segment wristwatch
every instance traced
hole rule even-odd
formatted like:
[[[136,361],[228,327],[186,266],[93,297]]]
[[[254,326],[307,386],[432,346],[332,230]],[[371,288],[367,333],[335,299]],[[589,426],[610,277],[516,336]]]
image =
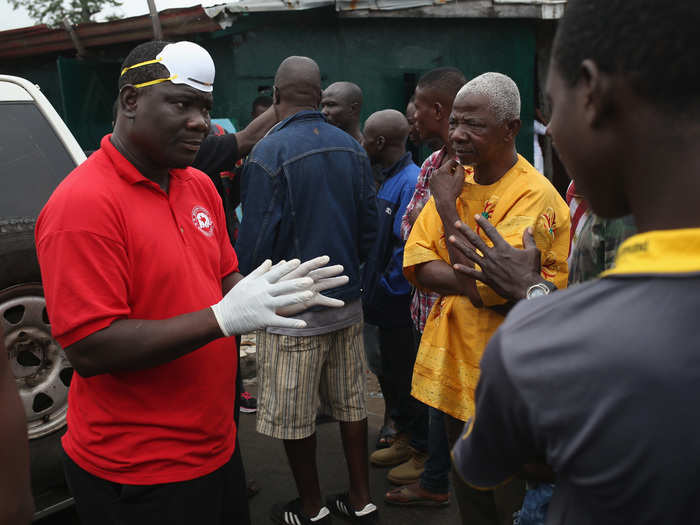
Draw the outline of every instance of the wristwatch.
[[[531,286],[527,290],[526,295],[526,299],[532,299],[538,297],[545,296],[554,291],[558,288],[552,283],[545,280]]]

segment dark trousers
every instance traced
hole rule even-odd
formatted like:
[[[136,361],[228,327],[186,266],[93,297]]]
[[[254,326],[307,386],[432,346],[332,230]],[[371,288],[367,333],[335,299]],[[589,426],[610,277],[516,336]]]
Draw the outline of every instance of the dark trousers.
[[[240,349],[241,341],[241,335],[235,335],[236,346],[237,362],[236,386],[235,391],[234,414],[234,419],[237,429],[239,425],[240,409],[240,405],[241,393],[243,392],[243,388],[241,372],[241,362],[240,357],[241,353]]]
[[[449,492],[449,475],[451,468],[451,461],[450,450],[444,420],[443,413],[432,407],[421,404],[428,415],[416,420],[414,428],[414,434],[411,445],[418,450],[423,450],[427,448],[428,456],[426,460],[424,470],[420,478],[420,487],[431,492],[443,494]],[[416,356],[419,349],[422,335],[414,326],[413,330],[416,349]],[[425,446],[421,448],[421,439],[425,439]]]
[[[236,451],[227,463],[215,471],[202,477],[187,481],[154,485],[127,485],[111,482],[92,475],[81,468],[64,453],[64,471],[68,485],[75,499],[81,525],[189,525],[193,524],[212,525],[249,525],[250,521],[245,476],[238,445]]]
[[[382,389],[398,432],[407,433],[412,437],[412,446],[423,451],[427,449],[428,416],[427,407],[411,396],[411,386],[413,371],[417,353],[417,346],[413,329],[409,326],[395,328],[379,328],[379,341],[381,357],[382,375]]]
[[[465,483],[453,467],[453,484],[458,502],[461,518],[463,525],[504,525],[513,523],[513,513],[521,508],[525,490],[525,481],[515,479],[493,490],[478,490]],[[462,432],[465,423],[449,415],[444,415],[450,450],[459,438]]]
[[[428,457],[425,463],[425,467],[420,479],[420,486],[424,489],[434,493],[447,493],[449,489],[449,475],[451,468],[451,461],[450,450],[444,420],[444,416],[442,412],[432,407],[428,407],[429,421],[428,444]]]

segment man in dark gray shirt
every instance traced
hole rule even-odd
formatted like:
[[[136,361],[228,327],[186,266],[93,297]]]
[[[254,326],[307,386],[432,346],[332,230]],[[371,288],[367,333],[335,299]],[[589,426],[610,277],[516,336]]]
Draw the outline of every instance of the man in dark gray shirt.
[[[482,377],[476,394],[476,414],[453,451],[454,464],[467,482],[478,487],[492,487],[520,473],[526,463],[545,462],[555,471],[557,483],[547,518],[547,524],[700,524],[700,426],[693,415],[700,401],[700,324],[696,321],[700,305],[700,182],[700,150],[700,101],[698,64],[700,50],[694,40],[700,3],[653,0],[571,0],[556,37],[547,89],[553,107],[549,130],[571,175],[596,214],[609,219],[633,213],[640,233],[625,241],[618,251],[615,269],[603,274],[602,279],[539,299],[519,302],[491,341],[481,362]],[[528,281],[526,268],[520,281]]]

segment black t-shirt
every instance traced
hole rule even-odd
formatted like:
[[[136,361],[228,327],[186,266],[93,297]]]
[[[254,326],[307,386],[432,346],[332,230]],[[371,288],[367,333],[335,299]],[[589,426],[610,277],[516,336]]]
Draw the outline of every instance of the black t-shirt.
[[[214,184],[222,200],[226,216],[228,232],[232,243],[235,242],[234,231],[239,225],[234,211],[240,202],[240,173],[236,172],[236,164],[241,157],[239,151],[235,134],[214,135],[210,134],[203,141],[192,166],[208,175]],[[230,172],[229,176],[222,177],[222,173]]]
[[[476,413],[467,434],[459,440],[453,452],[456,469],[468,483],[484,488],[495,486],[517,473],[523,465],[543,458],[557,473],[557,483],[546,521],[547,525],[700,524],[700,432],[698,409],[700,405],[700,274],[686,276],[607,278],[516,305],[489,344],[481,361],[482,376],[476,392]]]
[[[229,171],[233,171],[236,163],[241,157],[238,151],[238,146],[235,134],[226,134],[224,135],[208,135],[203,141],[192,166],[207,174],[213,179],[218,178],[220,172]]]

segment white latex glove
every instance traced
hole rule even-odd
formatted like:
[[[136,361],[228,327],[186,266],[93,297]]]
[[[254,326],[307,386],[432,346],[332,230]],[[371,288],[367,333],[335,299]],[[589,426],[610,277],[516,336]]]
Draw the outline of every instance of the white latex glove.
[[[345,275],[339,275],[344,271],[343,265],[325,266],[331,259],[327,256],[321,256],[303,263],[299,267],[282,278],[281,281],[304,277],[309,277],[313,279],[314,283],[311,288],[313,295],[307,300],[277,309],[277,314],[285,316],[293,315],[314,306],[331,307],[337,308],[344,306],[345,303],[341,300],[324,296],[320,292],[341,286],[345,284],[349,281],[349,277]]]
[[[221,330],[225,336],[250,332],[254,330],[270,326],[289,328],[305,328],[306,321],[283,317],[277,314],[276,310],[310,300],[313,296],[312,287],[315,281],[310,277],[302,276],[281,281],[281,279],[300,266],[300,261],[296,259],[288,262],[282,261],[274,266],[269,259],[238,283],[216,304],[211,306]]]

